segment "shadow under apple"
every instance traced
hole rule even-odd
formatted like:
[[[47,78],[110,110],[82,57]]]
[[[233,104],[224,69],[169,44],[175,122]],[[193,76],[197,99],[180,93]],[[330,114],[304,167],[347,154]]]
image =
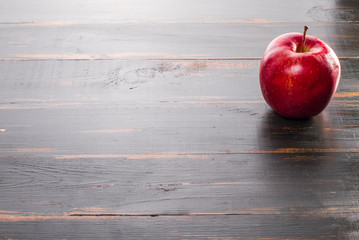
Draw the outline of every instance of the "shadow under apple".
[[[330,111],[325,111],[315,117],[309,119],[295,120],[283,118],[271,110],[268,110],[259,124],[257,135],[257,147],[262,150],[257,152],[262,152],[256,169],[262,173],[262,180],[266,183],[262,190],[268,203],[269,201],[271,207],[280,209],[281,212],[290,213],[301,213],[305,218],[308,213],[316,213],[330,209],[335,209],[338,205],[343,204],[342,200],[348,195],[348,191],[354,191],[353,186],[350,182],[343,181],[343,176],[351,174],[351,170],[343,157],[346,153],[331,151],[332,149],[336,149],[341,143],[335,140],[340,136],[332,125],[332,120],[334,123],[335,118]],[[349,223],[344,219],[338,220],[337,216],[332,217],[328,214],[323,218],[317,218],[314,222],[313,226],[318,227],[326,227],[328,223],[333,225],[331,229],[336,232],[340,226],[336,223]],[[298,218],[298,225],[304,222]]]
[[[280,116],[272,110],[268,110],[260,124],[257,134],[257,146],[265,155],[264,160],[262,163],[267,172],[271,172],[270,176],[285,179],[298,177],[316,178],[322,173],[326,174],[322,171],[329,166],[335,155],[330,150],[335,148],[336,142],[332,135],[333,133],[329,116],[325,111],[315,117],[306,119],[287,119]]]

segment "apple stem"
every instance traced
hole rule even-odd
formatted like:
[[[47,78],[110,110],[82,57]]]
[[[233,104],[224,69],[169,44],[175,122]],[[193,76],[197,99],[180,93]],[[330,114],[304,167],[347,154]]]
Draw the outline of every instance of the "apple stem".
[[[305,43],[305,39],[306,41],[305,36],[306,38],[306,33],[309,28],[308,26],[304,26],[303,40],[303,44],[302,42],[303,46],[304,49]]]
[[[309,28],[308,26],[304,26],[304,30],[303,35],[302,44],[298,44],[300,45],[298,46],[296,52],[300,53],[307,52],[308,50],[305,45],[306,37],[306,33]]]

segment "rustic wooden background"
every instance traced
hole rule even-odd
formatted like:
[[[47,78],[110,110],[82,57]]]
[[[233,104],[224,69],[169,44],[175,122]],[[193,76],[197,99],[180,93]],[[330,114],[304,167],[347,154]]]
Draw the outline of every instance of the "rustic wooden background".
[[[359,24],[359,2],[354,0],[305,0],[301,1],[169,0],[60,0],[0,0],[0,239],[302,239],[359,239]],[[266,104],[261,95],[258,76],[260,59],[268,43],[278,35],[289,32],[301,32],[304,25],[310,25],[309,35],[317,36],[328,43],[339,56],[342,67],[342,79],[337,93],[325,112],[309,120],[287,120],[274,113]]]

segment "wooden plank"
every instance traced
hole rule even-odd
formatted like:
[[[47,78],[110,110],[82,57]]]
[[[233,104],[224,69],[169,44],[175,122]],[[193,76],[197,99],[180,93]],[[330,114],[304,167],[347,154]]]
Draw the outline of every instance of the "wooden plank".
[[[171,217],[133,217],[107,218],[60,220],[32,221],[0,223],[0,237],[3,239],[22,239],[31,237],[38,239],[217,239],[221,240],[232,239],[275,239],[279,240],[290,239],[300,240],[305,239],[321,239],[325,240],[344,239],[354,239],[358,236],[356,230],[351,228],[351,222],[344,220],[339,216],[332,218],[322,218],[302,216],[276,216],[270,215],[260,216],[209,216],[205,217],[195,216]]]
[[[309,24],[311,28],[309,34],[320,38],[329,44],[335,51],[339,57],[358,57],[359,47],[358,24],[339,23],[291,22],[289,23],[235,23],[231,24],[221,23],[190,23],[186,24],[180,23],[165,23],[161,24],[145,23],[134,24],[122,23],[90,24],[76,24],[71,23],[60,25],[50,23],[30,24],[0,24],[0,59],[4,60],[75,59],[173,59],[244,58],[251,58],[260,59],[270,41],[279,35],[290,32],[302,32],[304,24]]]
[[[259,0],[246,1],[224,0],[215,0],[207,1],[201,0],[193,1],[157,0],[149,2],[145,0],[123,0],[117,1],[105,0],[101,1],[93,0],[79,0],[75,2],[70,0],[65,0],[60,2],[41,0],[29,0],[25,2],[18,0],[3,0],[0,12],[0,22],[6,23],[21,22],[56,21],[62,22],[66,21],[95,22],[120,22],[125,21],[132,22],[165,21],[234,21],[244,21],[248,20],[271,21],[357,21],[358,17],[357,12],[353,11],[357,5],[355,1],[316,0],[315,2],[309,0],[305,0],[298,2],[292,2],[277,0],[273,0],[264,2]]]

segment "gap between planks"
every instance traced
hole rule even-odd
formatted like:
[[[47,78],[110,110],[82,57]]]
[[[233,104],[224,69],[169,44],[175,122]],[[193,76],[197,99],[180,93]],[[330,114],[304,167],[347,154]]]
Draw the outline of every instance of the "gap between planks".
[[[273,209],[254,211],[224,212],[195,213],[67,213],[63,215],[28,215],[6,214],[0,214],[0,222],[15,222],[36,221],[59,220],[80,220],[103,219],[111,219],[125,217],[200,217],[223,216],[271,216],[278,215],[283,216],[287,215],[303,217],[314,216],[319,216],[340,215],[344,215],[357,214],[356,209],[349,208],[345,210],[344,209],[340,210],[328,208],[329,209],[318,209],[318,211],[282,211]]]

